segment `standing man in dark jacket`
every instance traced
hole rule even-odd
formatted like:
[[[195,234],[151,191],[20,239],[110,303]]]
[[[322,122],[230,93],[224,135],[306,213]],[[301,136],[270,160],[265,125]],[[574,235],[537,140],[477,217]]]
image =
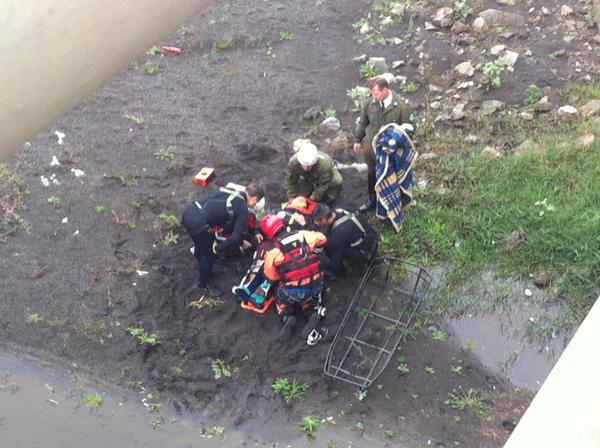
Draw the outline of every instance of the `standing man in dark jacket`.
[[[314,222],[326,231],[327,241],[325,248],[325,253],[330,260],[323,264],[323,270],[335,275],[344,272],[344,262],[352,267],[366,267],[377,254],[378,242],[378,237],[374,229],[363,214],[358,216],[338,207],[334,212],[326,204],[318,204],[313,213]]]
[[[375,153],[372,144],[373,138],[382,126],[393,122],[399,124],[408,122],[410,113],[409,108],[402,98],[390,89],[387,81],[383,78],[373,78],[367,84],[372,96],[364,102],[361,109],[361,114],[355,130],[355,138],[354,151],[358,154],[362,152],[368,168],[368,192],[369,200],[358,209],[362,212],[373,211],[376,205],[375,182]]]
[[[244,241],[242,235],[246,231],[249,214],[248,208],[254,207],[264,196],[264,188],[254,183],[250,183],[243,192],[222,188],[217,192],[192,203],[185,208],[182,218],[182,223],[194,242],[194,254],[199,264],[199,281],[198,285],[202,293],[215,297],[222,295],[223,291],[209,284],[216,255],[249,243]],[[232,234],[229,238],[223,241],[216,241],[213,229],[214,225],[222,227],[225,233]]]

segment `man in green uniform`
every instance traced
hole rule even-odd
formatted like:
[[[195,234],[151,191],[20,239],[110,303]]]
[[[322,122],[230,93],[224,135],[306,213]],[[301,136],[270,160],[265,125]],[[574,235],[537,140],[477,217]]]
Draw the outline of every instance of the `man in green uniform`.
[[[373,211],[376,205],[375,184],[375,153],[372,146],[372,140],[381,127],[392,122],[399,124],[408,122],[410,113],[409,108],[399,96],[389,88],[388,82],[383,78],[370,79],[367,85],[371,93],[371,97],[364,102],[361,109],[361,114],[355,130],[355,138],[354,151],[358,154],[362,152],[368,168],[368,190],[369,200],[358,209],[362,212]]]
[[[339,196],[342,186],[343,179],[340,173],[334,168],[332,158],[328,155],[317,150],[316,146],[310,143],[305,143],[299,148],[298,152],[291,157],[287,165],[286,180],[286,193],[289,201],[299,196],[304,196],[308,197],[312,200],[319,202],[331,203]]]

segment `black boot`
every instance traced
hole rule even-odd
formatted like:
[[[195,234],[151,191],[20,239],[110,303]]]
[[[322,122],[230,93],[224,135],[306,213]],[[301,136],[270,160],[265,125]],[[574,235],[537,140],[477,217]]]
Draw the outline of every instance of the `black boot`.
[[[368,189],[369,201],[366,203],[360,206],[358,210],[360,213],[364,213],[369,212],[375,210],[376,206],[375,182],[375,175],[369,174],[368,177],[368,186],[367,184]]]
[[[291,335],[296,323],[296,316],[285,316],[283,320],[283,326],[279,334],[276,339],[278,343],[285,342],[290,339]]]
[[[224,291],[219,288],[215,286],[210,286],[212,285],[208,284],[204,287],[200,287],[200,293],[205,296],[214,298],[219,297],[223,295]]]

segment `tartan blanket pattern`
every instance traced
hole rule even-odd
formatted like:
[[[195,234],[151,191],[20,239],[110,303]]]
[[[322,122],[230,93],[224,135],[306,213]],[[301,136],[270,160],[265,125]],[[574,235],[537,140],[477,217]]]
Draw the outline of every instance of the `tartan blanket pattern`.
[[[376,154],[376,162],[375,171],[376,177],[375,192],[377,197],[376,216],[381,219],[390,219],[396,231],[400,231],[404,216],[404,210],[412,200],[413,171],[412,167],[418,155],[411,140],[401,125],[391,123],[381,127],[373,140],[373,147]]]

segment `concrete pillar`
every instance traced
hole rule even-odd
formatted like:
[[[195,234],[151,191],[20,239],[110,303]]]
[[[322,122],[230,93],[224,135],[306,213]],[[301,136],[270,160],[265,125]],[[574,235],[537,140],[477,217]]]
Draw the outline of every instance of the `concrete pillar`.
[[[504,448],[530,448],[534,447],[553,448],[600,448],[600,297],[576,333],[523,416]]]

